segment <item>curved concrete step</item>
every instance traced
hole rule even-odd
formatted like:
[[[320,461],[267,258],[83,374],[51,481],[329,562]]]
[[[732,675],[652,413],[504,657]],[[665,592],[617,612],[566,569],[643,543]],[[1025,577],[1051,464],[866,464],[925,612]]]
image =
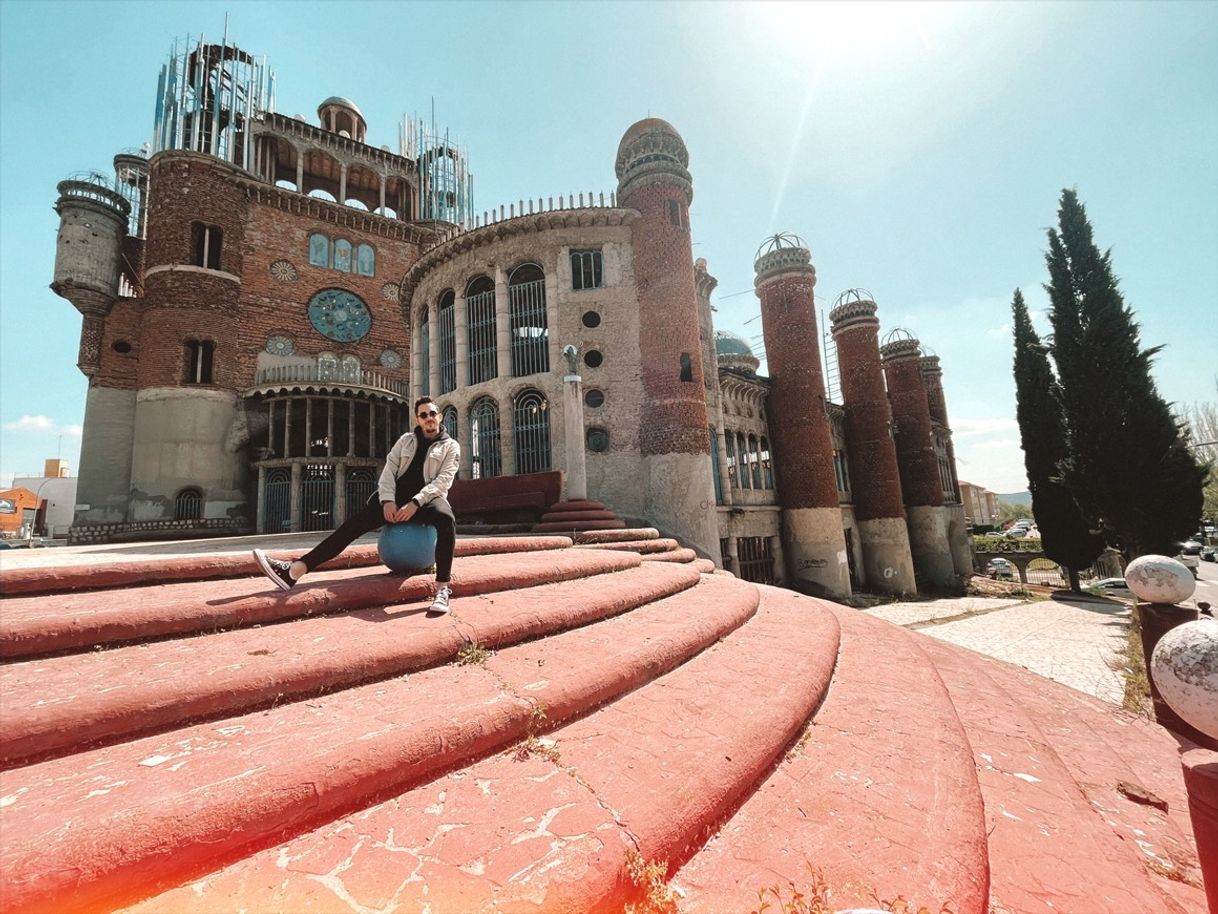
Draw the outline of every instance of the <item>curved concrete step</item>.
[[[507,911],[565,912],[620,911],[631,888],[626,873],[626,852],[637,849],[646,858],[674,858],[699,845],[780,754],[828,689],[838,645],[838,626],[832,614],[791,593],[768,592],[756,616],[706,652],[592,714],[537,739],[242,860],[195,883],[155,897],[132,909],[145,914],[198,910],[199,898],[239,898],[246,910],[388,910],[446,912]],[[505,651],[487,663],[497,674],[531,676],[542,684],[547,709],[557,706],[547,670],[560,655],[547,640],[535,643],[536,657]],[[611,654],[626,649],[619,639],[603,643]],[[623,624],[645,609],[603,624],[606,628]],[[734,588],[758,591],[736,581]],[[699,587],[681,596],[698,596]]]
[[[680,548],[662,552],[645,554],[640,557],[643,562],[658,562],[691,563],[696,561],[698,557],[694,550],[687,548]]]
[[[601,510],[566,510],[556,511],[552,509],[540,517],[541,523],[555,523],[616,520],[617,516],[614,512]]]
[[[655,528],[623,528],[612,530],[594,530],[576,531],[573,536],[574,542],[578,544],[588,544],[646,540],[659,538],[660,534]]]
[[[0,830],[5,835],[0,861],[6,880],[5,908],[11,914],[39,910],[95,910],[131,902],[159,884],[178,882],[350,811],[386,791],[401,790],[534,732],[541,724],[581,712],[683,663],[745,622],[757,609],[757,590],[726,579],[702,576],[694,587],[621,616],[501,652],[485,664],[432,669],[262,711],[0,772]]]
[[[824,604],[841,624],[842,646],[829,695],[790,753],[705,846],[671,880],[682,892],[681,912],[753,911],[760,892],[776,885],[788,890],[782,898],[766,897],[773,909],[792,899],[789,886],[807,887],[811,868],[822,870],[831,889],[834,909],[875,906],[875,899],[905,895],[913,905],[936,911],[945,903],[957,914],[983,914],[987,909],[987,849],[984,812],[969,744],[946,689],[920,645],[924,640],[898,627],[831,604]]]
[[[573,548],[586,549],[590,548],[601,549],[631,551],[643,554],[672,551],[681,548],[677,540],[668,538],[656,538],[652,539],[599,542],[587,544],[578,544]]]
[[[238,552],[169,558],[164,560],[86,562],[75,565],[0,569],[0,595],[11,596],[54,593],[145,585],[151,581],[165,583],[256,576],[262,574],[248,548]],[[570,538],[559,536],[484,536],[457,540],[454,555],[458,557],[535,551],[567,548],[572,544]],[[376,544],[359,544],[351,547],[319,569],[323,571],[380,565]],[[294,560],[309,550],[305,547],[290,551],[274,550],[269,553],[275,559]]]
[[[0,622],[0,657],[8,658],[91,648],[100,644],[113,644],[255,625],[352,609],[400,604],[427,599],[435,588],[430,574],[405,578],[378,567],[314,573],[288,593],[280,591],[264,577],[142,587],[119,590],[14,598],[4,601]],[[567,549],[461,557],[454,562],[453,593],[459,596],[495,592],[618,571],[639,564],[637,553]]]
[[[598,501],[585,499],[576,499],[574,500],[562,501],[550,505],[547,510],[553,512],[580,511],[603,511],[610,510],[606,504]]]
[[[648,565],[598,576],[594,588],[576,580],[487,595],[454,598],[450,617],[423,619],[428,602],[366,609],[202,636],[10,664],[0,667],[0,763],[10,765],[68,750],[267,705],[446,663],[468,642],[494,648],[586,624],[670,596],[698,584],[699,574],[693,567]]]
[[[1062,697],[1078,719],[1071,724],[1041,707],[1029,714],[1024,703],[1029,697],[1018,680],[1030,674],[933,640],[927,649],[946,684],[972,746],[985,806],[990,849],[991,900],[995,908],[1016,914],[1070,910],[1114,914],[1143,910],[1176,914],[1204,910],[1204,897],[1199,884],[1189,886],[1185,880],[1196,877],[1196,853],[1180,839],[1189,817],[1179,787],[1165,789],[1169,810],[1148,809],[1138,817],[1146,828],[1130,829],[1133,802],[1103,784],[1106,777],[1121,777],[1120,757],[1094,760],[1075,775],[1035,718],[1066,724],[1065,741],[1077,764],[1110,747],[1091,743],[1092,752],[1085,751],[1091,736],[1081,731],[1099,715],[1085,712],[1083,704],[1063,694],[1074,690],[1038,679],[1032,689],[1046,698]],[[1126,734],[1121,746],[1137,745],[1143,751],[1151,741],[1122,727]],[[1109,716],[1109,724],[1097,724],[1099,731],[1110,731],[1117,718]],[[1170,849],[1182,856],[1173,863]]]
[[[539,523],[533,526],[533,530],[539,533],[555,533],[564,531],[571,532],[602,530],[616,530],[625,529],[625,522],[621,520],[584,520],[580,521],[570,521]]]

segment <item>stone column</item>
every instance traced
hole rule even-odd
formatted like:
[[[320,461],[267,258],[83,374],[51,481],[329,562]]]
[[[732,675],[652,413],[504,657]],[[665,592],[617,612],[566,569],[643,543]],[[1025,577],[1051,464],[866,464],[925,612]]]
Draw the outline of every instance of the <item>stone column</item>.
[[[760,301],[771,388],[767,406],[783,524],[788,586],[815,595],[839,597],[851,595],[851,585],[834,469],[831,430],[827,413],[813,296],[816,274],[810,262],[810,252],[795,235],[776,235],[764,244],[755,262],[755,289]]]
[[[265,497],[266,475],[265,467],[259,465],[258,470],[256,497],[257,501],[256,508],[256,524],[255,528],[258,533],[266,533],[265,524]]]
[[[586,457],[584,443],[584,431],[581,376],[577,374],[566,374],[563,379],[563,402],[564,436],[566,455],[566,500],[581,500],[587,498]]]
[[[781,536],[776,535],[769,538],[774,564],[776,583],[781,584],[785,583],[785,560]]]
[[[495,265],[495,286],[496,343],[497,355],[497,373],[499,377],[511,377],[510,332],[510,304],[506,273],[501,266]]]
[[[346,201],[346,196],[348,167],[345,163],[340,166],[340,172],[339,203],[345,205]]]
[[[335,527],[341,525],[347,518],[346,464],[338,461],[335,465]]]
[[[905,594],[916,592],[914,568],[903,503],[896,449],[893,439],[891,412],[885,387],[878,340],[879,325],[874,300],[859,298],[839,304],[829,314],[837,350],[843,403],[845,410],[845,437],[852,473],[858,483],[852,488],[863,560],[863,579],[869,588],[882,593]]]
[[[917,573],[933,586],[947,586],[955,582],[955,565],[948,540],[942,489],[934,443],[929,405],[920,370],[920,346],[915,338],[894,339],[880,348],[895,428],[897,456],[913,561]]]
[[[716,437],[715,446],[719,454],[718,467],[720,482],[720,489],[723,495],[722,504],[729,506],[734,504],[731,481],[728,475],[726,444],[726,432],[721,429],[716,429]]]
[[[438,397],[440,388],[440,349],[439,338],[438,305],[434,296],[428,304],[429,326],[429,394]]]
[[[728,537],[728,570],[737,577],[740,577],[740,566],[737,537],[733,535]]]
[[[558,294],[558,284],[557,265],[555,268],[546,272],[545,279],[546,313],[548,346],[548,363],[551,368],[559,364],[560,354],[557,336],[559,325]],[[511,371],[510,361],[500,369],[502,375],[507,376]]]
[[[290,528],[292,532],[299,532],[301,528],[301,507],[302,497],[301,488],[303,471],[301,462],[294,462],[291,466],[290,511]]]
[[[456,387],[460,387],[471,383],[469,372],[468,318],[466,297],[461,293],[455,297],[454,310],[455,358]]]

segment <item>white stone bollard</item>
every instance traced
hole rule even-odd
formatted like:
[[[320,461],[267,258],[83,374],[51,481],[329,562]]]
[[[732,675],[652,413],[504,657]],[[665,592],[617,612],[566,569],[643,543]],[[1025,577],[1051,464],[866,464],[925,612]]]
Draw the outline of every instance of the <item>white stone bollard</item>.
[[[1196,583],[1190,571],[1178,560],[1166,556],[1150,554],[1141,556],[1130,562],[1125,571],[1125,580],[1132,593],[1145,602],[1164,605],[1178,604],[1192,596],[1195,591]]]
[[[1180,718],[1206,735],[1218,740],[1218,620],[1206,618],[1184,623],[1165,633],[1155,647],[1152,658],[1152,674],[1161,696]]]

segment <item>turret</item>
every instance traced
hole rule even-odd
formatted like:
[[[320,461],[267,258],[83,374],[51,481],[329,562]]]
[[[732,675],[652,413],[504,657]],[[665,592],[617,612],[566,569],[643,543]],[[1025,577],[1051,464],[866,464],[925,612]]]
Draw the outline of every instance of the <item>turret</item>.
[[[851,589],[833,459],[832,435],[825,403],[825,392],[814,306],[815,271],[809,250],[796,235],[782,233],[765,240],[755,258],[755,290],[760,300],[770,386],[767,410],[778,472],[778,492],[783,511],[784,551],[788,565],[788,579],[795,587],[814,593],[836,597],[848,596]]]
[[[338,96],[332,96],[321,103],[318,108],[319,121],[324,129],[360,143],[366,143],[367,123],[358,106],[351,100]]]
[[[939,358],[935,355],[923,355],[920,361],[920,370],[926,391],[932,420],[939,425],[944,447],[944,467],[943,480],[949,544],[952,552],[956,573],[961,576],[971,574],[973,566],[973,554],[957,472],[953,444],[942,383],[942,371]]]
[[[71,177],[57,185],[59,196],[55,206],[60,218],[52,291],[72,302],[84,317],[77,365],[84,374],[92,376],[99,370],[104,320],[118,296],[122,247],[131,207],[121,194],[111,189],[107,179],[95,172]]]
[[[857,484],[853,488],[865,576],[868,586],[876,591],[897,594],[915,592],[916,584],[904,509],[892,420],[879,351],[877,305],[866,290],[850,289],[840,295],[829,315],[838,355],[845,420],[846,445]]]

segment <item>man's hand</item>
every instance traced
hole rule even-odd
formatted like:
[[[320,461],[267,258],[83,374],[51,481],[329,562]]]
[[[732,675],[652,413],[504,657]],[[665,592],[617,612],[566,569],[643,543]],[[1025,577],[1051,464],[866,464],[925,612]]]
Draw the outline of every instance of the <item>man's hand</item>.
[[[385,516],[388,523],[401,523],[409,521],[418,509],[417,504],[412,500],[407,502],[404,506],[397,508],[390,504],[385,505]]]

